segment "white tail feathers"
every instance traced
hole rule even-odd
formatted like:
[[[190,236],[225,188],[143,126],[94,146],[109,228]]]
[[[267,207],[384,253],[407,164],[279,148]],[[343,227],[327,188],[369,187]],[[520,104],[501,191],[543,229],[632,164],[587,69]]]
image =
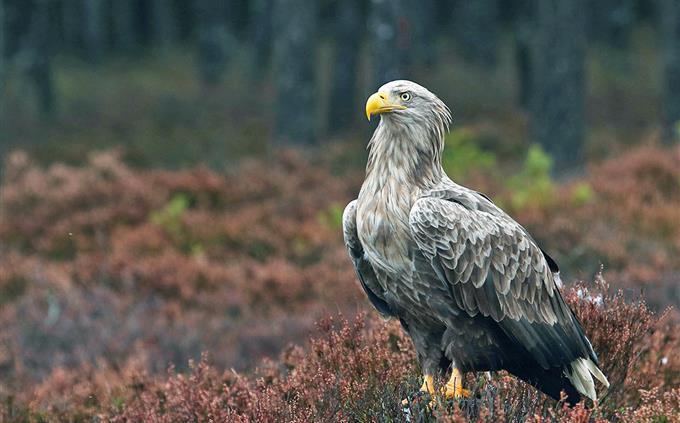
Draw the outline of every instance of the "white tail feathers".
[[[593,376],[609,389],[610,385],[606,377],[592,360],[584,358],[580,358],[571,362],[569,368],[565,369],[565,374],[578,391],[592,400],[596,402],[597,398],[595,387]]]
[[[554,281],[558,288],[560,289],[563,287],[563,283],[560,276],[560,272],[558,271],[554,273],[553,274]]]

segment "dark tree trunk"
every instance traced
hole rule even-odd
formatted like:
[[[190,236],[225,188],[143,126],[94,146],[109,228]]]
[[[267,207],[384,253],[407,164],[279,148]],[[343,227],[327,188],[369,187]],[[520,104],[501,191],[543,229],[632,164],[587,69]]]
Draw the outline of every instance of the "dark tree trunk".
[[[462,54],[466,60],[476,65],[485,66],[494,66],[497,61],[497,53],[500,30],[500,13],[498,0],[460,0],[455,3],[453,20],[454,30],[454,37],[460,46]]]
[[[236,48],[236,40],[227,27],[228,2],[217,0],[200,0],[198,10],[198,63],[202,80],[207,84],[215,84],[220,82],[229,61],[230,55]]]
[[[361,116],[361,108],[357,96],[357,76],[359,56],[361,42],[364,25],[360,0],[344,0],[336,3],[335,17],[333,31],[335,40],[329,111],[329,132],[338,133],[350,128],[356,116]]]
[[[371,0],[370,16],[368,25],[371,43],[370,55],[373,71],[373,85],[376,89],[387,82],[397,79],[403,79],[408,77],[405,64],[407,59],[406,54],[409,48],[410,38],[406,21],[404,20],[402,4],[401,0]]]
[[[437,58],[436,40],[439,33],[439,25],[437,14],[438,13],[436,0],[422,0],[420,1],[410,1],[406,3],[409,20],[409,26],[412,40],[411,45],[411,56],[416,66],[420,68],[430,69],[436,64]]]
[[[49,0],[36,0],[31,17],[27,50],[28,50],[27,76],[32,81],[36,91],[40,111],[44,117],[49,117],[54,113],[55,99],[51,63],[51,36],[49,14]]]
[[[5,91],[5,9],[4,0],[0,0],[0,129],[3,125],[3,111],[2,102]],[[0,130],[0,188],[4,179],[5,155],[5,143],[3,131]]]
[[[5,71],[5,24],[4,1],[0,0],[0,106],[4,95]],[[2,163],[2,157],[0,154],[0,167]],[[2,111],[0,108],[0,119]]]
[[[675,143],[680,141],[680,0],[663,0],[662,14],[663,18],[663,61],[664,83],[664,125],[663,138],[666,143]]]
[[[536,43],[533,58],[535,66],[534,92],[532,96],[532,125],[534,139],[555,159],[556,172],[560,172],[582,163],[582,148],[585,132],[584,109],[585,83],[585,54],[586,38],[584,33],[585,15],[583,0],[538,0]]]
[[[112,27],[113,43],[115,48],[120,51],[133,51],[137,46],[139,41],[138,36],[136,22],[135,23],[137,8],[136,10],[137,0],[113,0],[111,4],[112,22]]]
[[[531,44],[534,37],[533,29],[535,25],[535,12],[536,0],[519,0],[515,2],[516,8],[514,26],[515,48],[515,60],[518,82],[518,102],[520,107],[525,111],[529,111],[533,86],[533,67],[531,55]]]
[[[275,138],[278,143],[304,145],[316,142],[316,111],[318,106],[314,72],[318,14],[316,2],[308,2],[304,0],[275,0],[273,29],[276,35],[274,46],[274,63],[277,93],[276,108],[277,113],[276,120]]]
[[[83,43],[83,39],[82,30],[84,25],[83,22],[84,17],[82,0],[63,0],[61,8],[62,45],[67,49],[73,51],[82,51]]]
[[[151,21],[152,39],[155,45],[162,47],[168,47],[177,37],[179,31],[177,17],[175,13],[174,4],[173,0],[151,0],[150,5],[150,17]]]
[[[252,59],[254,68],[254,76],[258,77],[262,75],[269,64],[272,47],[272,18],[273,0],[252,0],[250,13],[251,17],[251,27],[250,31],[253,45],[253,55]]]
[[[85,57],[90,63],[98,63],[104,55],[106,43],[106,23],[104,9],[104,0],[83,0],[83,18],[82,22],[83,28],[83,42]]]
[[[589,0],[587,7],[589,11],[590,18],[588,31],[592,38],[603,42],[612,47],[623,49],[628,47],[632,30],[635,22],[636,14],[635,5],[635,0]]]
[[[6,141],[4,140],[3,121],[4,107],[3,109],[4,99],[5,67],[5,24],[4,1],[0,0],[0,187],[3,181],[4,171],[3,172],[5,157]]]

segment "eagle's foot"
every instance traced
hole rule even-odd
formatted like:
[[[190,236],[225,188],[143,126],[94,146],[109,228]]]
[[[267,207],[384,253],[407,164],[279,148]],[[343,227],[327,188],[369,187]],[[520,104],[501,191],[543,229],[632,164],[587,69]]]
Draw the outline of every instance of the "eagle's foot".
[[[434,377],[426,373],[423,377],[423,382],[420,389],[409,399],[402,400],[402,405],[405,409],[410,407],[411,403],[418,403],[423,400],[427,400],[427,406],[432,408],[436,405],[435,397],[436,391],[434,385]]]
[[[423,383],[420,389],[420,392],[428,393],[432,396],[434,396],[436,392],[434,386],[434,379],[433,375],[425,374],[423,378]]]
[[[435,389],[434,379],[433,375],[427,374],[423,375],[423,382],[418,392],[410,399],[403,399],[402,404],[404,410],[408,410],[411,404],[426,400],[426,407],[432,410],[437,406],[437,402],[441,399],[441,395],[447,399],[454,399],[467,398],[471,396],[471,391],[463,388],[462,383],[462,375],[458,369],[454,368],[451,373],[451,377],[447,383],[441,388],[439,392]]]
[[[455,366],[452,370],[450,379],[443,388],[442,392],[447,399],[452,399],[467,398],[471,396],[471,391],[463,388],[462,383],[463,378],[461,373]]]

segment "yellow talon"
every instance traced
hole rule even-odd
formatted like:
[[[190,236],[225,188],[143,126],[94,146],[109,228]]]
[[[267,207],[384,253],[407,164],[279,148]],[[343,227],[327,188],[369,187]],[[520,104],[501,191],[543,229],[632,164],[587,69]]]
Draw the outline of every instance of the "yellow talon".
[[[435,392],[434,385],[434,379],[432,375],[426,374],[425,374],[423,378],[423,383],[420,389],[421,392],[425,392],[431,395],[434,395],[436,391]]]
[[[451,373],[451,377],[442,390],[445,397],[454,399],[461,398],[466,398],[471,395],[471,391],[463,388],[462,383],[463,376],[457,368],[453,368]]]
[[[472,395],[470,391],[462,387],[462,375],[457,368],[453,368],[451,375],[451,377],[444,387],[441,388],[441,392],[445,398],[450,399],[466,398]],[[433,408],[437,405],[437,400],[435,395],[437,392],[435,388],[434,379],[433,375],[425,374],[423,377],[423,382],[420,391],[429,394],[431,398],[428,404],[429,408]],[[409,401],[405,399],[401,402],[404,407],[408,406]]]
[[[431,398],[428,404],[429,407],[434,407],[435,403],[435,399],[434,399],[436,391],[434,385],[434,377],[426,373],[423,377],[423,382],[421,386],[420,391],[421,392],[429,394]],[[409,406],[409,400],[405,398],[402,402],[402,406],[407,407]]]

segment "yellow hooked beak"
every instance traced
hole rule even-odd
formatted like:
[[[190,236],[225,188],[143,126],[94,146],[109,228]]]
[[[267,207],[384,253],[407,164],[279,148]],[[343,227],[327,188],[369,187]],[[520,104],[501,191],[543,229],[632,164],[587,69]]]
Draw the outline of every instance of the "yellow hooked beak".
[[[376,92],[369,97],[366,104],[366,118],[370,121],[372,115],[385,113],[394,111],[395,110],[403,110],[407,108],[402,105],[397,104],[393,104],[388,101],[388,94],[384,92]]]

